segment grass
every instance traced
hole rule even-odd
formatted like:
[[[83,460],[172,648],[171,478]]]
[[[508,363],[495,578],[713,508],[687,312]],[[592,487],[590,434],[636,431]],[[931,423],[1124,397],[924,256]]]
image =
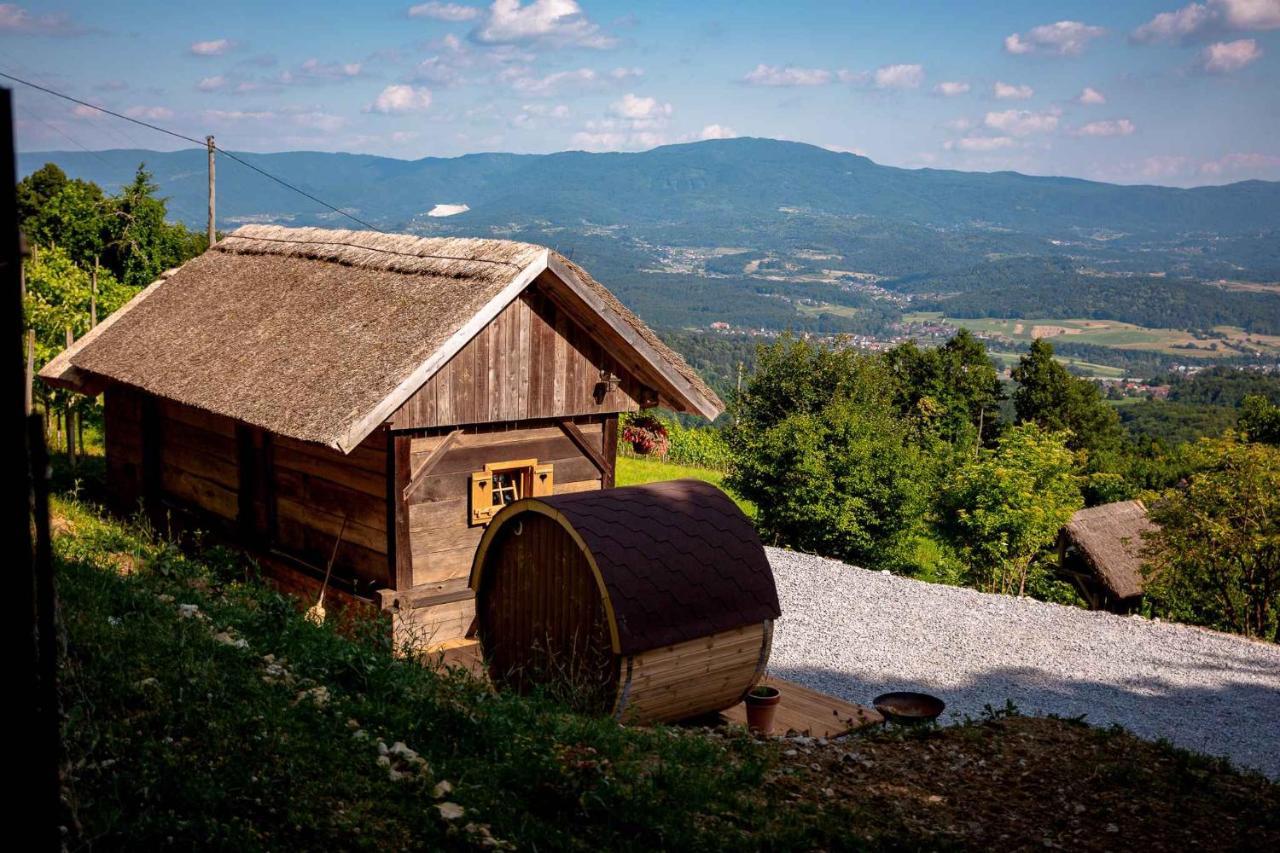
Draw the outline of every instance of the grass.
[[[1200,843],[1267,848],[1280,841],[1280,788],[1223,764],[1127,736],[1055,720],[997,719],[907,735],[872,732],[832,746],[756,741],[741,730],[683,727],[621,728],[610,719],[569,714],[545,696],[495,693],[463,670],[445,670],[392,654],[384,620],[334,613],[319,627],[301,616],[301,604],[263,584],[247,558],[194,537],[179,547],[142,522],[122,523],[77,500],[55,500],[55,556],[67,650],[61,671],[67,847],[113,849],[691,849],[984,849],[1046,838],[1081,849],[1109,847],[1105,824],[1123,812],[1126,831],[1155,847]],[[717,483],[718,473],[640,459],[621,459],[619,475],[628,482],[692,475]]]
[[[1054,843],[1082,849],[1111,847],[1105,824],[1116,821],[1151,848],[1180,848],[1192,843],[1271,849],[1280,841],[1280,788],[1217,761],[1070,722],[994,715],[989,720],[908,734],[872,732],[838,745],[757,741],[738,729],[681,727],[622,728],[610,719],[566,713],[545,697],[495,693],[462,670],[441,670],[392,654],[385,622],[347,615],[317,626],[302,617],[299,604],[259,582],[253,564],[232,551],[191,542],[181,549],[141,524],[124,524],[72,500],[55,503],[55,551],[67,646],[61,673],[68,847],[115,849],[528,849],[532,850],[973,849]]]
[[[616,486],[626,486],[688,478],[702,480],[723,489],[724,472],[706,468],[667,462],[654,458],[630,456],[620,454],[617,459]],[[736,496],[726,490],[747,516],[754,519],[756,515],[756,507],[750,502]]]

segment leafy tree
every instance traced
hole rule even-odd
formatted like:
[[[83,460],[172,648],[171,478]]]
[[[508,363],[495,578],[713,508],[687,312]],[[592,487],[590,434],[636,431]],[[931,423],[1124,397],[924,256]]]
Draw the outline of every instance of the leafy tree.
[[[1024,592],[1033,560],[1053,544],[1058,530],[1083,503],[1074,471],[1076,460],[1068,445],[1069,436],[1062,432],[1049,432],[1031,422],[1008,429],[991,449],[986,450],[954,472],[944,486],[938,502],[938,529],[967,563],[970,584],[991,592]]]
[[[23,230],[30,233],[32,229],[28,222],[44,208],[45,204],[70,181],[64,171],[54,163],[46,163],[44,166],[19,181],[16,187],[16,194],[18,218]]]
[[[1146,598],[1154,611],[1172,618],[1280,642],[1280,447],[1240,441],[1230,433],[1222,439],[1202,439],[1193,449],[1199,469],[1184,487],[1167,490],[1152,507],[1151,518],[1160,528],[1146,543]]]
[[[954,446],[972,449],[994,438],[999,425],[999,403],[1004,397],[995,366],[987,354],[985,346],[966,329],[962,329],[941,347],[924,349],[909,341],[888,351],[885,357],[897,381],[896,403],[901,414],[911,420],[922,437],[931,436]]]
[[[27,327],[36,330],[36,362],[41,366],[64,348],[68,328],[77,339],[89,330],[93,297],[91,274],[73,262],[68,252],[60,246],[52,246],[41,251],[35,259],[26,262],[27,290],[25,304]],[[105,269],[99,272],[96,299],[98,318],[105,317],[120,307],[136,293],[136,289],[122,285]]]
[[[121,281],[132,286],[146,286],[166,269],[179,265],[207,248],[206,236],[190,232],[185,226],[166,222],[166,202],[155,195],[158,189],[144,165],[139,165],[133,181],[122,189],[120,194],[113,198],[107,253],[110,266]]]
[[[1074,450],[1087,450],[1092,453],[1119,449],[1123,438],[1115,410],[1107,404],[1094,384],[1071,376],[1061,364],[1054,359],[1052,344],[1037,338],[1010,374],[1018,385],[1013,398],[1018,423],[1034,422],[1048,431],[1070,431],[1069,446]]]
[[[912,442],[908,424],[895,417],[892,398],[893,380],[882,359],[847,349],[820,347],[788,337],[758,351],[757,368],[733,406],[734,424],[727,432],[734,463],[726,484],[759,507],[758,524],[766,540],[871,565],[892,566],[902,561],[910,532],[918,527],[929,470]]]
[[[43,246],[55,246],[64,250],[72,261],[87,268],[93,266],[103,255],[108,237],[110,203],[96,184],[79,180],[71,180],[50,197],[29,221],[28,237]]]
[[[1244,398],[1240,405],[1239,427],[1247,436],[1249,440],[1274,445],[1280,445],[1280,406],[1271,402],[1265,397],[1258,395],[1252,395]]]

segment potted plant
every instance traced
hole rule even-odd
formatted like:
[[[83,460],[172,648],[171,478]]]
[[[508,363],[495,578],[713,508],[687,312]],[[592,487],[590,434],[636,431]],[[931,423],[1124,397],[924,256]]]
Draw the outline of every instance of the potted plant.
[[[665,456],[668,450],[668,432],[666,426],[657,418],[651,415],[638,415],[630,418],[623,429],[622,439],[631,444],[634,452],[641,456],[655,453],[659,456]]]
[[[768,735],[772,733],[776,709],[780,699],[780,691],[775,687],[764,684],[759,684],[751,689],[746,695],[745,700],[748,725],[749,729],[761,735]]]

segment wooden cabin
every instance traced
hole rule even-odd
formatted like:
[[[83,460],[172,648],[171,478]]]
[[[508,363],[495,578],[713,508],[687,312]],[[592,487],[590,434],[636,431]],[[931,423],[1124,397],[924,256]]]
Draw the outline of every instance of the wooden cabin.
[[[754,527],[732,500],[715,486],[692,479],[598,491],[525,498],[503,508],[486,531],[475,556],[469,583],[476,594],[478,635],[488,674],[494,683],[520,690],[536,685],[550,685],[583,711],[609,714],[628,722],[673,721],[717,712],[738,704],[763,675],[770,654],[773,625],[781,613],[772,571]]]
[[[1143,536],[1155,529],[1142,502],[1134,500],[1106,504],[1077,511],[1059,533],[1058,542],[1059,571],[1075,584],[1092,609],[1123,613],[1133,612],[1141,603],[1145,581],[1142,569]]]
[[[497,509],[520,499],[613,487],[617,414],[655,405],[715,418],[724,406],[688,365],[587,272],[545,247],[501,240],[434,238],[322,229],[245,225],[199,257],[162,277],[48,364],[39,375],[51,385],[104,397],[108,485],[121,512],[143,509],[170,524],[177,518],[226,535],[253,551],[279,585],[314,599],[333,553],[327,601],[368,602],[393,613],[397,640],[423,648],[463,637],[475,612],[468,580],[476,547]]]

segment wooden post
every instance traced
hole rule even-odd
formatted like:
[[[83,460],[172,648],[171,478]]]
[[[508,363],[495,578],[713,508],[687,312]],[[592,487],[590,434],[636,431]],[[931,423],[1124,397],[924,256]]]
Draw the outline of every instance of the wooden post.
[[[75,411],[72,398],[68,397],[65,413],[66,449],[69,465],[73,471],[76,467],[77,460],[76,449]],[[72,331],[69,326],[66,330],[66,345],[69,349],[75,342]]]
[[[215,153],[216,149],[214,136],[210,135],[206,137],[208,164],[208,208],[207,239],[208,247],[212,248],[216,243],[215,212]]]
[[[93,328],[97,326],[97,305],[98,283],[99,257],[95,256],[95,261],[91,279],[90,321],[90,327]]]
[[[27,333],[27,346],[24,390],[25,412],[28,416],[32,414],[33,410],[34,366],[35,330],[30,328]]]

